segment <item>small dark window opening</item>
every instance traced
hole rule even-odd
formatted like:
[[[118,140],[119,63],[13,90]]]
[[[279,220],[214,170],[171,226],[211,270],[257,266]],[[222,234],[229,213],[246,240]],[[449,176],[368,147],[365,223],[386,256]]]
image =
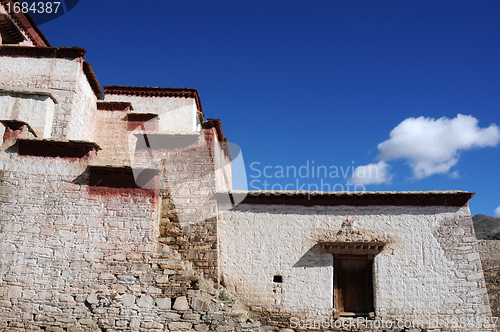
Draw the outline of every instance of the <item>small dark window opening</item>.
[[[282,276],[278,275],[275,275],[273,278],[273,282],[278,283],[282,283],[283,281],[283,280]]]

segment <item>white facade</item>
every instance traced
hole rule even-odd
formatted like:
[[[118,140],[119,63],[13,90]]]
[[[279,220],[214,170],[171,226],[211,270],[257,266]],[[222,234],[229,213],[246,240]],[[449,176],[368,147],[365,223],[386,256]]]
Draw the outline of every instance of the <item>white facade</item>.
[[[154,97],[133,96],[106,94],[105,101],[112,101],[129,102],[133,104],[134,108],[134,112],[141,113],[153,113],[158,114],[159,120],[159,131],[167,133],[188,133],[199,132],[201,128],[198,117],[195,99],[191,98]]]
[[[224,284],[248,305],[287,312],[291,314],[301,313],[331,315],[334,307],[334,254],[321,249],[321,243],[349,242],[386,243],[384,249],[373,258],[374,317],[381,319],[425,320],[432,316],[442,321],[457,319],[466,314],[476,317],[486,317],[490,310],[474,233],[468,207],[440,206],[417,206],[385,205],[351,206],[347,205],[327,206],[315,201],[308,207],[295,204],[272,204],[270,199],[268,204],[243,204],[220,212],[220,268]],[[290,195],[293,199],[294,194],[267,193],[280,196]],[[275,276],[281,276],[282,282],[275,282]],[[351,231],[351,238],[344,236]]]

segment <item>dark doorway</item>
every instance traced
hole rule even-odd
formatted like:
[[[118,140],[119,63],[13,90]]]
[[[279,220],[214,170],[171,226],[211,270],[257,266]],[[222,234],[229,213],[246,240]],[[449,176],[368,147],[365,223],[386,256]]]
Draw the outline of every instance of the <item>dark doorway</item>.
[[[334,259],[334,307],[341,316],[365,316],[374,311],[373,298],[373,255],[347,255],[335,254]]]

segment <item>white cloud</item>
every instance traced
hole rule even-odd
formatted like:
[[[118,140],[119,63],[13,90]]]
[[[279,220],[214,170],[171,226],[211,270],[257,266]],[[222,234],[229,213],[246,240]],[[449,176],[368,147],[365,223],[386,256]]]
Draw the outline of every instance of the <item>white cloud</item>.
[[[500,217],[500,206],[496,208],[494,213],[494,217]]]
[[[461,177],[458,170],[457,170],[453,172],[448,174],[448,178],[451,179],[457,179]]]
[[[383,161],[379,161],[381,162],[356,167],[353,176],[351,180],[354,184],[360,184],[364,185],[375,184],[390,183],[392,178],[388,171],[389,165]]]
[[[439,173],[446,174],[458,162],[460,152],[474,148],[489,147],[496,146],[500,140],[500,130],[498,126],[493,124],[486,128],[478,128],[478,120],[470,115],[458,114],[456,118],[451,119],[444,117],[439,119],[419,117],[406,119],[394,128],[390,134],[390,138],[377,146],[380,151],[379,158],[383,161],[406,159],[413,171],[414,177],[420,179]]]

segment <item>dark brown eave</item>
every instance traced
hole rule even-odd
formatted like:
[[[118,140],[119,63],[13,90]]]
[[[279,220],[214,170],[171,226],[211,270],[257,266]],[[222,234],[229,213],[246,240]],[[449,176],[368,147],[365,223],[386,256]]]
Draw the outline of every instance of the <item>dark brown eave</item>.
[[[106,101],[99,101],[97,104],[97,109],[103,111],[124,111],[126,112],[133,109],[132,103],[128,102],[124,102]]]
[[[150,120],[158,117],[158,114],[152,113],[131,113],[127,114],[127,121],[148,121]]]
[[[388,242],[378,241],[352,242],[334,242],[322,241],[318,243],[321,250],[327,253],[334,254],[378,254],[384,249]]]
[[[147,192],[158,187],[157,179],[158,181],[159,170],[148,168],[133,168],[129,166],[91,165],[87,167],[90,171],[90,187],[97,187],[119,188],[140,189],[145,189]]]
[[[253,191],[247,192],[232,192],[235,201],[241,201],[241,204],[287,205],[316,206],[336,206],[340,205],[353,206],[450,206],[458,207],[465,206],[475,193],[460,191],[438,191],[416,192],[326,192],[284,191],[280,192],[274,191]]]
[[[92,151],[96,151],[101,149],[97,144],[93,142],[70,140],[61,140],[43,139],[39,140],[33,139],[17,139],[16,141],[19,155],[26,155],[46,157],[77,158],[82,158]]]
[[[205,129],[215,128],[217,133],[218,141],[221,142],[227,142],[227,138],[225,137],[224,136],[222,131],[221,120],[219,119],[208,119],[202,124],[202,128]]]
[[[16,13],[13,10],[9,15],[14,22],[26,33],[35,46],[46,47],[50,47],[51,45],[45,37],[41,32],[31,17],[27,14],[23,14],[22,12]],[[21,3],[21,1],[9,0],[0,0],[1,3],[5,5],[9,3],[13,9],[15,2]]]
[[[104,93],[112,95],[122,95],[144,97],[163,97],[186,98],[191,98],[195,99],[196,104],[198,112],[198,116],[201,124],[203,122],[204,116],[202,107],[199,95],[197,89],[183,88],[172,88],[150,87],[121,86],[115,86],[104,86]]]
[[[2,35],[2,44],[18,44],[22,42],[26,39],[22,32],[18,28],[15,22],[13,22],[7,14],[0,13],[0,32]]]
[[[83,64],[83,70],[89,82],[89,83],[97,98],[102,100],[104,97],[104,95],[100,85],[94,72],[91,66],[88,62],[84,61]]]
[[[140,150],[146,149],[157,150],[162,150],[183,149],[188,147],[194,144],[198,141],[200,137],[199,133],[185,134],[172,134],[160,132],[150,132],[146,133],[135,133],[134,135],[137,139],[135,150]]]
[[[132,173],[135,168],[133,168],[130,166],[123,166],[103,165],[89,165],[88,168],[92,170],[97,172],[110,173],[122,172],[127,173]],[[158,169],[150,168],[136,168],[136,169],[141,171],[141,172],[145,171],[152,174],[156,174],[155,175],[159,174],[159,170]]]
[[[51,47],[50,43],[48,41],[41,31],[40,31],[38,27],[34,21],[29,14],[26,14],[26,18],[36,33],[41,39],[45,45],[38,45],[40,46],[44,46]],[[20,2],[19,0],[18,2]],[[36,38],[35,36],[34,38]]]
[[[208,120],[202,123],[202,128],[205,129],[210,129],[214,128],[216,130],[217,136],[218,141],[220,146],[225,153],[227,157],[228,157],[230,161],[232,159],[229,147],[227,143],[227,138],[223,136],[221,121],[220,119],[206,119]]]
[[[13,120],[0,120],[0,123],[4,125],[6,128],[10,128],[11,129],[16,130],[22,127],[22,126],[26,126],[26,127],[30,133],[31,132],[36,138],[37,136],[35,132],[28,123],[24,122],[25,121]]]
[[[70,59],[81,58],[83,59],[86,52],[85,48],[75,47],[56,47],[34,46],[3,45],[1,45],[0,50],[0,56],[18,56],[25,57],[48,58],[61,58]]]

